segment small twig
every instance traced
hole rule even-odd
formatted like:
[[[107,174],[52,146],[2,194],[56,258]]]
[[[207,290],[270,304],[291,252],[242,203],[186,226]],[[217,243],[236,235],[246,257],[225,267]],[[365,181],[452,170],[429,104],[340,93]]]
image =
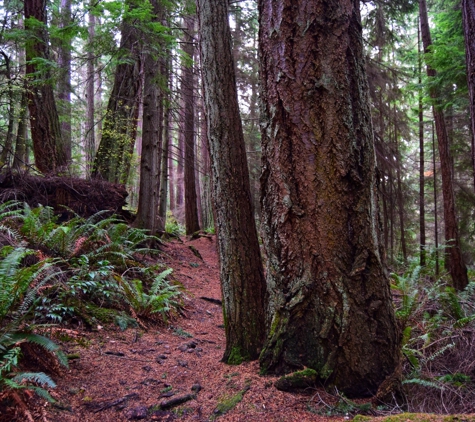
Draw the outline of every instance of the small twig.
[[[140,396],[136,393],[131,393],[121,398],[108,403],[106,403],[98,408],[99,409],[94,410],[94,413],[97,413],[101,411],[105,410],[122,403],[127,400],[131,398],[137,398]]]

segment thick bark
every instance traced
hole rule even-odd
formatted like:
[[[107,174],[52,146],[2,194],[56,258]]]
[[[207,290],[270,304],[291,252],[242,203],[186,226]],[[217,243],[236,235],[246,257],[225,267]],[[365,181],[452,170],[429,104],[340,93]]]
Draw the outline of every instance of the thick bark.
[[[471,124],[471,152],[472,156],[473,178],[474,190],[475,188],[475,3],[471,0],[462,0],[462,13],[465,42],[466,52],[467,80],[469,92]]]
[[[428,92],[431,98],[438,144],[441,170],[442,180],[442,190],[444,206],[444,218],[446,250],[446,266],[450,273],[453,287],[459,290],[464,289],[468,283],[467,269],[464,262],[461,249],[456,216],[455,201],[453,187],[453,180],[448,135],[443,111],[438,99],[439,95],[436,87],[432,86]],[[428,52],[432,44],[425,0],[419,0],[420,23],[424,52]],[[436,76],[436,70],[427,64],[426,68],[428,77],[432,78]]]
[[[262,221],[265,247],[268,255],[267,282],[270,293],[270,310],[273,315],[270,332],[260,358],[262,371],[279,374],[307,367],[315,369],[327,385],[334,385],[350,396],[364,396],[374,394],[382,382],[395,371],[399,360],[399,337],[391,301],[389,283],[379,242],[375,178],[375,157],[364,64],[358,0],[331,2],[320,0],[281,1],[259,0],[263,163],[261,181]]]
[[[201,58],[210,155],[212,170],[212,193],[215,211],[220,265],[220,273],[226,336],[226,349],[222,361],[230,363],[239,363],[243,360],[256,359],[259,355],[265,336],[265,316],[266,288],[253,212],[244,140],[239,112],[230,34],[227,3],[213,0],[199,0],[198,4],[201,38]]]
[[[114,82],[110,96],[104,120],[101,141],[94,161],[92,177],[104,179],[115,183],[124,181],[124,170],[130,160],[129,153],[135,142],[136,131],[142,79],[141,74],[140,40],[142,36],[139,29],[126,19],[122,24],[120,50],[124,55],[123,60],[117,66],[114,78]]]
[[[184,67],[182,71],[182,90],[184,109],[183,115],[184,119],[184,163],[185,213],[185,226],[186,234],[189,235],[200,230],[198,214],[196,186],[195,171],[195,148],[194,125],[194,77],[193,73],[194,45],[193,37],[194,29],[194,18],[189,16],[185,18],[185,33],[183,50],[190,59],[189,65]]]
[[[135,227],[147,229],[149,233],[155,235],[158,227],[158,212],[160,185],[160,171],[162,147],[161,145],[163,129],[162,118],[163,120],[163,109],[160,105],[161,99],[156,81],[157,71],[156,61],[151,53],[146,53],[144,61],[144,91],[143,114],[143,126],[141,160],[140,171],[140,185],[137,215],[134,224]]]
[[[28,92],[28,106],[30,114],[30,124],[36,168],[43,173],[55,173],[66,166],[67,160],[61,135],[60,124],[51,82],[51,77],[48,65],[38,65],[43,61],[49,61],[49,56],[46,27],[46,0],[26,0],[24,4],[25,28],[30,34],[26,41],[26,75],[29,81]]]

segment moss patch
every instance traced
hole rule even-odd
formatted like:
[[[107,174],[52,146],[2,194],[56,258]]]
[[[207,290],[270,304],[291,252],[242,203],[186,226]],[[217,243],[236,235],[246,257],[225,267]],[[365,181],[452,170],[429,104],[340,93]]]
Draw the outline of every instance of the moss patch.
[[[229,411],[233,409],[238,403],[242,401],[245,393],[250,389],[250,385],[247,385],[244,389],[240,391],[235,395],[225,399],[218,403],[213,413],[211,420],[213,420],[220,416],[225,414]]]
[[[241,349],[237,347],[233,347],[227,360],[226,363],[232,365],[240,365],[242,362],[251,360],[250,359],[249,355],[244,355],[241,351]]]
[[[305,389],[316,385],[318,373],[315,370],[308,368],[306,370],[300,371],[295,372],[289,375],[284,376],[275,382],[275,386],[278,390],[283,391],[291,392]]]

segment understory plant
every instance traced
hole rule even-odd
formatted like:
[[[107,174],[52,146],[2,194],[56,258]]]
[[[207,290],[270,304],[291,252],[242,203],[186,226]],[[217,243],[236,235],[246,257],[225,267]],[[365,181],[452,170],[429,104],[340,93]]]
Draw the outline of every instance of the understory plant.
[[[158,319],[158,315],[163,319],[181,308],[180,298],[181,292],[176,284],[170,281],[171,270],[159,265],[149,265],[148,257],[159,254],[157,250],[147,246],[161,244],[159,239],[150,235],[144,230],[132,228],[122,220],[100,212],[86,219],[76,215],[68,221],[61,222],[50,207],[32,208],[25,204],[10,203],[0,208],[0,227],[5,227],[4,232],[8,232],[9,245],[20,253],[23,246],[35,251],[32,260],[40,265],[50,265],[57,276],[42,287],[35,304],[35,323],[59,323],[66,320],[82,321],[87,325],[95,324],[98,319],[122,316],[128,311],[133,317],[145,319]],[[69,215],[74,213],[68,209]]]
[[[39,371],[21,370],[26,355],[38,362],[45,363],[42,365],[35,365],[35,369],[41,366],[46,370],[51,369],[55,371],[58,364],[67,367],[67,359],[55,342],[46,336],[37,333],[42,327],[29,324],[32,309],[40,290],[49,283],[54,283],[58,274],[54,269],[53,260],[44,260],[28,265],[28,258],[36,255],[36,251],[20,246],[16,248],[10,245],[4,245],[0,251],[0,400],[10,396],[22,407],[22,398],[15,392],[26,389],[32,390],[42,397],[49,401],[54,401],[46,388],[55,388],[55,383],[45,372]]]
[[[416,412],[455,413],[473,413],[475,409],[475,369],[473,363],[475,359],[475,284],[472,276],[471,281],[464,291],[458,292],[448,284],[449,278],[447,273],[435,278],[434,261],[429,259],[429,264],[422,268],[415,262],[411,263],[403,274],[391,274],[393,295],[396,306],[396,313],[402,329],[403,381],[409,410]]]

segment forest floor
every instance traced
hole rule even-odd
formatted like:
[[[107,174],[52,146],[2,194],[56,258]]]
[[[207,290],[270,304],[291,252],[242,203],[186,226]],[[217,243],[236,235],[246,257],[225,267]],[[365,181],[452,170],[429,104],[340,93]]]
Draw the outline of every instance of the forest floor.
[[[191,240],[173,241],[165,244],[159,260],[174,269],[173,277],[185,287],[185,314],[170,321],[170,325],[150,328],[130,328],[124,331],[115,326],[97,327],[93,330],[79,329],[62,330],[69,340],[60,342],[66,354],[76,354],[78,358],[70,360],[70,368],[55,378],[58,387],[51,392],[57,402],[35,409],[34,420],[49,422],[127,421],[132,420],[157,421],[259,421],[274,422],[341,421],[353,418],[343,411],[329,418],[329,412],[337,409],[335,397],[319,389],[313,389],[304,394],[295,394],[278,391],[274,386],[275,377],[260,376],[258,362],[244,363],[238,366],[231,366],[220,362],[226,345],[221,307],[218,302],[221,298],[215,236],[209,236]],[[198,258],[190,246],[195,247],[203,259]],[[203,297],[217,301],[211,302]]]

